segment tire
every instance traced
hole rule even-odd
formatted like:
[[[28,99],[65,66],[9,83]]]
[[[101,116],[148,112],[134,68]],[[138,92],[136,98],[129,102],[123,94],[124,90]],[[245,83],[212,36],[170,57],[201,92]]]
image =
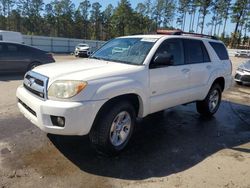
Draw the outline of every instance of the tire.
[[[243,83],[239,81],[237,81],[235,82],[239,85],[243,85]]]
[[[197,101],[196,104],[197,111],[202,115],[207,116],[205,117],[210,117],[214,115],[217,111],[220,105],[222,92],[221,88],[219,84],[213,84],[206,97],[203,101]]]
[[[134,129],[136,117],[135,109],[131,103],[126,101],[122,101],[114,104],[109,105],[103,108],[99,115],[97,120],[94,124],[89,134],[90,140],[97,152],[103,154],[107,156],[117,155],[119,153],[125,148],[129,141],[132,135]],[[122,122],[126,120],[127,123]]]
[[[40,63],[38,62],[34,62],[32,63],[28,66],[27,71],[29,71],[40,65]]]

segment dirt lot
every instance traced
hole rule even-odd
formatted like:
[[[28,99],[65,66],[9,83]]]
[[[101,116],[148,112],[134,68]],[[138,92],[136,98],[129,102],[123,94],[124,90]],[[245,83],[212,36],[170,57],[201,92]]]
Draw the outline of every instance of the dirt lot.
[[[0,76],[0,86],[1,90],[0,101],[0,188],[7,187],[34,187],[38,188],[49,187],[144,187],[189,187],[193,188],[210,187],[235,187],[250,188],[250,86],[233,86],[230,90],[224,93],[222,105],[213,119],[204,119],[197,114],[194,104],[172,108],[165,111],[165,117],[153,115],[138,123],[135,134],[126,151],[116,158],[107,158],[97,155],[92,149],[87,137],[71,137],[47,135],[34,126],[19,113],[16,104],[15,93],[17,86],[22,83],[22,75]],[[70,56],[55,56],[58,62],[71,60],[76,58]],[[232,58],[234,68],[244,59]]]

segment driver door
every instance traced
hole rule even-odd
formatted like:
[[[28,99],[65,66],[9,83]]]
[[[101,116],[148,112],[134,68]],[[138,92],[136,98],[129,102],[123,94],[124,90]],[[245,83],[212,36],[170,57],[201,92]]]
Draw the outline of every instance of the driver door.
[[[181,104],[189,102],[189,97],[188,93],[190,76],[190,65],[186,65],[184,62],[184,55],[183,44],[182,39],[175,39],[171,38],[173,39],[168,39],[163,42],[157,50],[151,62],[149,67],[150,85],[150,109],[151,113],[155,112],[171,107]],[[166,61],[172,60],[168,65],[162,65],[158,66],[154,61],[157,57],[157,56],[164,54],[165,58],[167,53],[168,58]]]

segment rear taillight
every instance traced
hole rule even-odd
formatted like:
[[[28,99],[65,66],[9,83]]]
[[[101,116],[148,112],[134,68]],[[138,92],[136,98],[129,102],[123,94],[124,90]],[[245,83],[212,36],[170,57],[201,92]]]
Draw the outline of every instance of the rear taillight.
[[[55,61],[53,57],[53,54],[49,53],[47,53],[47,55],[48,59],[54,62]]]

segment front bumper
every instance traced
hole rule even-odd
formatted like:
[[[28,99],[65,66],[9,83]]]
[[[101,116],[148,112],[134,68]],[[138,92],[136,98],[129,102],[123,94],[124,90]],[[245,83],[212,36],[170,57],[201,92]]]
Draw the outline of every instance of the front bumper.
[[[246,83],[250,83],[250,72],[245,71],[241,72],[243,71],[236,71],[236,73],[234,79],[235,81],[240,82]]]
[[[91,128],[95,118],[98,112],[101,107],[105,102],[104,100],[98,101],[74,102],[55,101],[49,100],[44,101],[39,99],[28,91],[22,86],[19,86],[16,95],[18,99],[18,106],[23,115],[39,128],[45,132],[53,134],[64,135],[84,135],[88,134]],[[51,116],[59,116],[65,118],[65,127],[54,126],[51,120]]]
[[[85,51],[77,51],[76,50],[75,55],[80,56],[89,56],[90,55],[90,51],[86,50],[87,51],[83,50]]]

